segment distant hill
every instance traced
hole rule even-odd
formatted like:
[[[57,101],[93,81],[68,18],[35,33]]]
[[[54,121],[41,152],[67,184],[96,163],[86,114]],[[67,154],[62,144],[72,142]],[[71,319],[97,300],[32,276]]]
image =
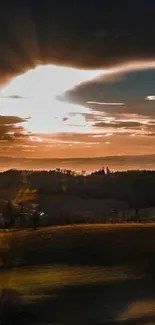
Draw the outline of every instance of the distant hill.
[[[69,218],[70,220],[69,214],[81,213],[90,214],[95,214],[97,219],[101,217],[104,219],[105,214],[110,215],[115,210],[131,209],[134,208],[138,210],[155,206],[155,171],[132,171],[109,173],[111,171],[105,172],[103,168],[89,175],[75,173],[70,170],[62,170],[58,169],[49,171],[37,171],[27,172],[27,184],[22,184],[22,171],[14,170],[10,170],[0,174],[0,200],[17,200],[17,192],[18,194],[18,201],[23,200],[23,202],[30,201],[37,204],[40,211],[46,212],[52,216],[53,222],[57,222],[58,218]]]

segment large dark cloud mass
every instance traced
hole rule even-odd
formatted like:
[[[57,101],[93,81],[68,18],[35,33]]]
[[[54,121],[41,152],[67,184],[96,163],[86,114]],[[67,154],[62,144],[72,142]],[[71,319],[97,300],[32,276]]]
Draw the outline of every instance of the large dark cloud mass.
[[[2,0],[0,11],[0,73],[1,81],[8,79],[11,75],[15,75],[25,70],[34,66],[38,63],[56,63],[88,68],[114,65],[125,61],[138,59],[155,59],[155,44],[153,40],[155,39],[155,3],[151,0],[126,1],[122,0],[112,1],[108,0],[84,1],[76,0],[72,1],[62,0],[53,1],[23,0]]]
[[[67,92],[65,96],[66,100],[88,105],[91,109],[97,112],[106,112],[112,116],[120,114],[135,114],[147,117],[155,117],[155,101],[153,100],[155,91],[155,69],[147,70],[127,72],[122,75],[119,74],[113,75],[113,79],[105,77],[101,80],[83,84]],[[151,96],[152,100],[149,100]],[[127,115],[126,118],[130,118]]]

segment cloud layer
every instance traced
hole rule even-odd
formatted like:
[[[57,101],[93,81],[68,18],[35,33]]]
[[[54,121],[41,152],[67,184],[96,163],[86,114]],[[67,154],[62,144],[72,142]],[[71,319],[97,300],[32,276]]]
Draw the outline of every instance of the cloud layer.
[[[129,61],[138,60],[155,59],[155,46],[153,41],[155,37],[154,19],[155,13],[155,6],[153,1],[146,2],[144,1],[131,1],[127,3],[122,0],[118,2],[106,2],[99,0],[90,3],[84,2],[82,4],[78,1],[51,2],[43,1],[29,1],[23,0],[14,2],[4,1],[1,7],[0,18],[0,41],[1,45],[0,64],[0,68],[1,80],[6,81],[10,76],[23,72],[39,63],[54,63],[82,67],[106,67]]]
[[[5,141],[10,141],[17,140],[25,138],[27,134],[25,131],[24,127],[23,127],[19,124],[27,121],[27,119],[23,119],[19,117],[15,116],[6,116],[0,115],[0,140]]]
[[[43,166],[42,160],[38,162],[34,159],[61,157],[83,157],[88,164],[86,157],[113,156],[110,160],[103,160],[109,164],[115,160],[116,166],[124,161],[127,166],[134,164],[141,167],[142,162],[149,162],[150,166],[154,166],[154,156],[147,156],[155,153],[155,101],[155,21],[155,5],[152,0],[147,3],[143,1],[113,1],[113,3],[97,0],[88,4],[87,2],[71,1],[44,2],[22,0],[13,2],[3,1],[0,13],[0,84],[8,83],[10,79],[38,65],[51,63],[86,69],[104,68],[104,73],[95,80],[88,78],[79,79],[73,80],[72,74],[59,74],[59,78],[54,78],[55,82],[45,82],[48,92],[42,101],[42,83],[45,76],[36,78],[32,85],[27,81],[23,88],[24,92],[29,88],[31,96],[28,96],[26,92],[20,93],[19,85],[10,94],[4,94],[0,88],[1,111],[0,122],[0,156],[15,157],[18,149],[19,161],[24,166],[24,159],[32,159],[32,165]],[[59,102],[48,100],[48,93],[55,93],[58,89]],[[74,159],[68,163],[75,165]],[[118,155],[129,158],[119,158]],[[30,116],[29,120],[23,117]],[[102,164],[102,159],[97,162]],[[141,156],[140,160],[136,155]],[[65,84],[60,81],[65,80]]]

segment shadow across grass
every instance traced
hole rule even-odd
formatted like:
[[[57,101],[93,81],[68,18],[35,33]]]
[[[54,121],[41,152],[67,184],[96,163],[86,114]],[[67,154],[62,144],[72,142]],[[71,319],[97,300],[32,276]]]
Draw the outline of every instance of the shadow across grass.
[[[155,321],[155,287],[153,283],[147,279],[141,280],[130,280],[123,282],[115,283],[83,285],[75,286],[69,286],[65,288],[51,290],[48,286],[48,288],[37,289],[36,298],[38,294],[40,298],[28,303],[24,305],[23,316],[26,322],[58,324],[70,325],[72,324],[79,325],[111,324],[148,324],[148,322]],[[148,303],[149,300],[154,301],[154,311],[148,314],[134,315],[129,319],[121,320],[121,314],[125,312],[129,307],[142,301]]]
[[[118,226],[120,225],[79,225],[81,226],[55,227],[51,227],[37,230],[37,231],[18,232],[7,237],[9,249],[7,255],[5,251],[0,253],[6,258],[6,266],[23,265],[33,265],[56,264],[89,265],[107,265],[111,266],[120,265],[134,265],[145,271],[155,274],[155,226],[148,227],[133,225],[133,227],[126,225]]]
[[[9,247],[8,256],[8,266],[14,266],[15,260],[21,265],[39,265],[43,266],[47,263],[53,265],[57,263],[72,265],[105,265],[110,266],[111,270],[114,266],[128,265],[145,277],[138,280],[131,279],[113,282],[93,284],[74,285],[70,286],[62,285],[56,288],[43,286],[36,289],[36,292],[32,292],[33,298],[27,299],[16,291],[5,290],[5,296],[3,290],[0,313],[0,318],[3,324],[27,324],[34,323],[43,324],[48,323],[52,324],[77,325],[93,325],[104,324],[115,325],[142,324],[155,323],[155,284],[154,280],[155,270],[155,227],[128,227],[85,226],[77,227],[58,227],[38,230],[35,232],[31,231],[12,235]],[[126,319],[121,319],[121,314],[126,312],[130,307],[143,301],[149,309],[149,301],[154,301],[154,308],[152,312],[141,313],[133,315],[128,315]]]

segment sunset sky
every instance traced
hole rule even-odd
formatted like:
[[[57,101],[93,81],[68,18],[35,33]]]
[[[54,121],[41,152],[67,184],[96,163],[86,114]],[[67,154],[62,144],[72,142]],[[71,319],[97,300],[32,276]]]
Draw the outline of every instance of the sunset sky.
[[[87,4],[81,1],[40,1],[5,1],[1,5],[0,18],[0,115],[0,169],[13,168],[52,168],[56,167],[91,170],[106,165],[110,166],[113,170],[124,169],[155,168],[155,20],[155,4],[151,1],[114,1],[101,1],[97,0]]]

